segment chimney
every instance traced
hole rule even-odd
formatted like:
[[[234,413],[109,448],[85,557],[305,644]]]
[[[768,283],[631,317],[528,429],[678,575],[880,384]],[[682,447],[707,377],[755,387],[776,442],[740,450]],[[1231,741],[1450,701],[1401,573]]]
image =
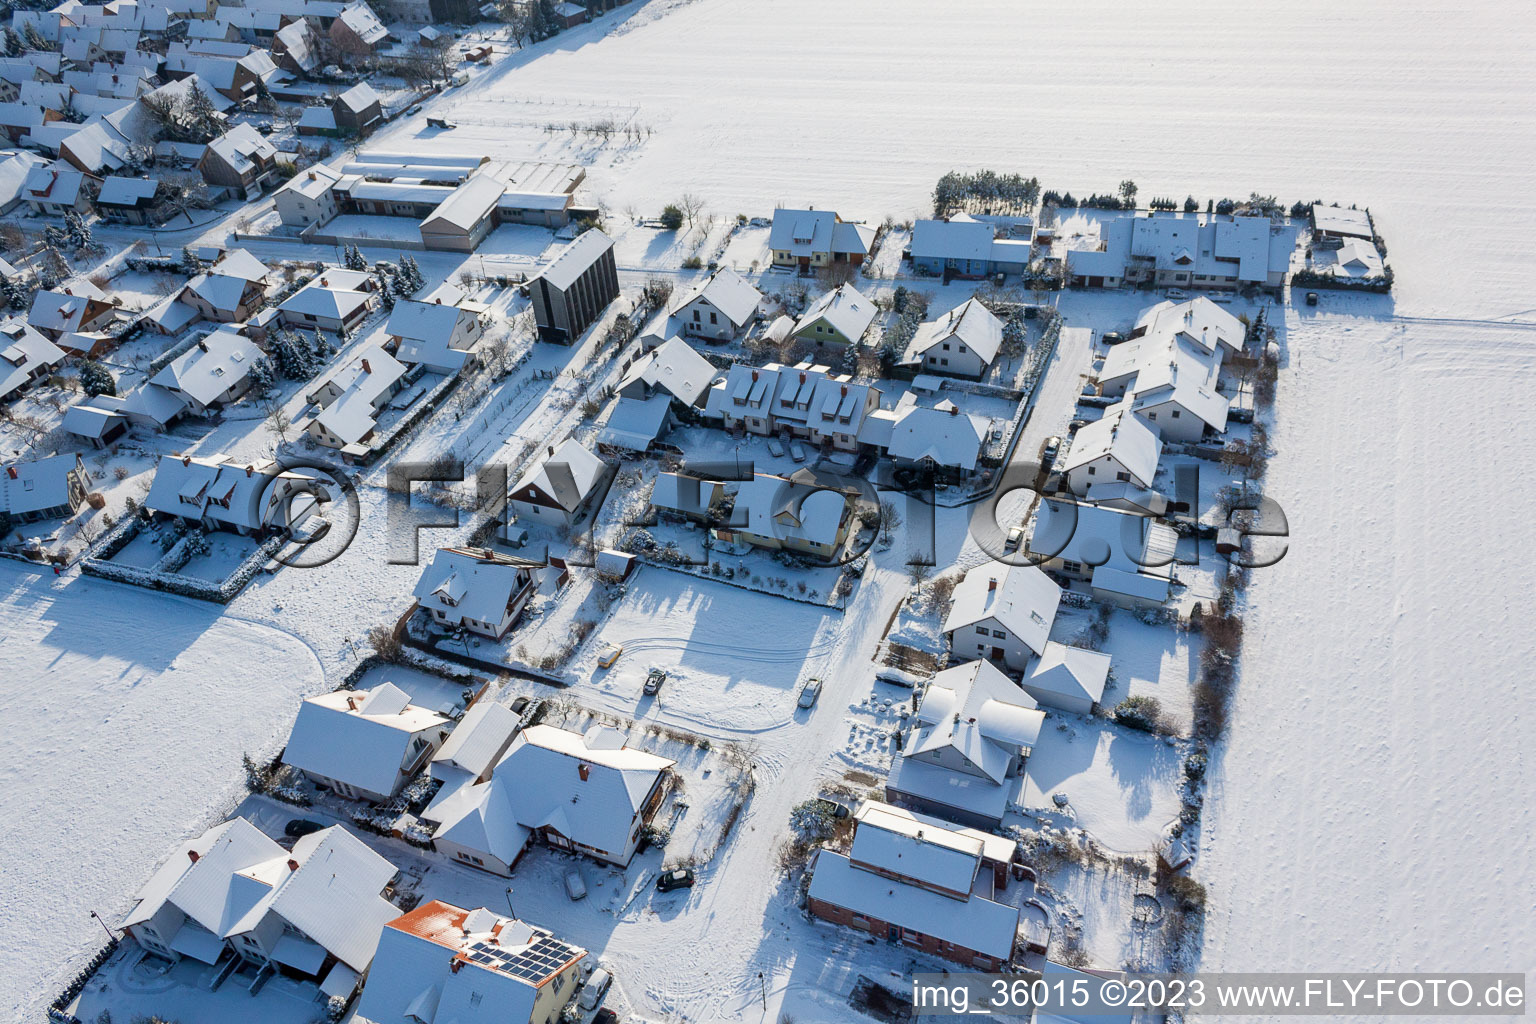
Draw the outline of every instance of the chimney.
[[[579,776],[583,782],[588,781],[590,773],[590,766],[582,762],[578,767]]]
[[[190,849],[187,851],[189,860],[192,864],[196,864],[198,862],[200,855],[195,849]]]
[[[248,478],[253,475],[253,465],[247,464],[245,468],[245,473]]]
[[[952,405],[948,412],[952,416],[959,416],[959,410],[957,406]]]
[[[190,465],[191,457],[188,455],[184,455],[182,459],[184,467],[189,467]]]
[[[367,374],[371,372],[370,364],[366,358],[361,360],[361,366],[363,373]]]
[[[463,961],[455,957],[450,964],[450,970],[452,974],[457,974],[463,965]]]
[[[308,179],[311,181],[317,180],[315,172],[311,170],[308,173]]]
[[[7,474],[10,479],[18,479],[17,469],[13,466],[7,466]]]
[[[287,862],[288,869],[292,872],[297,871],[300,865],[295,859],[289,859]]]
[[[356,710],[356,706],[355,699],[349,695],[346,699],[347,705],[349,710]]]
[[[988,595],[996,591],[998,582],[995,578],[988,580]]]
[[[751,372],[751,379],[754,383],[759,379],[759,375],[758,370],[754,369]]]
[[[547,452],[549,457],[553,457],[555,454],[555,450],[553,446],[547,447]]]
[[[197,348],[202,352],[207,353],[209,350],[205,340],[199,340],[197,344]]]
[[[436,305],[441,305],[442,301],[441,297],[436,297],[434,301]]]
[[[328,278],[321,277],[320,283],[322,287],[328,287]]]
[[[72,296],[74,295],[70,286],[66,286],[63,290],[64,294]]]
[[[848,388],[846,384],[840,386],[840,396],[846,397],[848,392]]]

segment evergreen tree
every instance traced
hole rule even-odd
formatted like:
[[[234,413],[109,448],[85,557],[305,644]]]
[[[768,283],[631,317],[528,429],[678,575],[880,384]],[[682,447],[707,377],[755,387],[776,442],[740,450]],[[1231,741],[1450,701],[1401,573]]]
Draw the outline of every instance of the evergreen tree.
[[[251,390],[258,397],[265,397],[272,392],[275,381],[276,371],[271,359],[267,357],[260,357],[252,365],[249,376],[251,383]]]
[[[0,277],[0,292],[11,309],[20,310],[29,308],[31,299],[29,292],[17,278],[11,277]]]
[[[181,254],[180,267],[181,271],[189,276],[195,276],[203,271],[204,265],[201,259],[188,247],[184,247]]]
[[[101,395],[115,396],[116,392],[115,382],[110,372],[98,362],[88,360],[82,363],[79,376],[82,387],[87,395],[93,397]]]
[[[5,25],[4,30],[4,40],[0,42],[7,56],[17,56],[23,51],[24,45],[20,37],[10,25]]]

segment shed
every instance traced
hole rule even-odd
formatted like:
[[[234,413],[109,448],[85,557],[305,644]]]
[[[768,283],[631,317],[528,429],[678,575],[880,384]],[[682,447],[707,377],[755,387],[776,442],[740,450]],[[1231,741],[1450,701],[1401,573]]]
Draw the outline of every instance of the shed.
[[[598,552],[595,561],[596,572],[601,577],[613,580],[622,580],[627,578],[635,568],[635,555],[612,548],[607,548]]]

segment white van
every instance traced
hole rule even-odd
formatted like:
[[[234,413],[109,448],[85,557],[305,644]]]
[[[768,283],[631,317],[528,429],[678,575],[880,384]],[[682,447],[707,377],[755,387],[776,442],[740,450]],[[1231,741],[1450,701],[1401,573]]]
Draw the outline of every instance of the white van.
[[[585,1011],[590,1011],[596,1008],[603,998],[612,982],[612,976],[605,968],[599,967],[589,978],[583,988],[578,1001],[580,1008]]]

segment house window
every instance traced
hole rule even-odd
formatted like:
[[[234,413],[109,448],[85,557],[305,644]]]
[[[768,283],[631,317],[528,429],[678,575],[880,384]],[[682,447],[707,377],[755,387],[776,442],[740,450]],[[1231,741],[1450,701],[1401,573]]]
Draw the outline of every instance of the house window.
[[[1126,481],[1130,480],[1128,472],[1120,471],[1122,472],[1117,472],[1116,477],[1117,481]]]
[[[710,316],[710,324],[718,324],[718,318],[717,313],[711,311]]]
[[[984,655],[986,651],[986,644],[977,644],[977,651],[979,655]]]
[[[1065,572],[1073,574],[1081,574],[1083,569],[1081,563],[1075,561],[1063,559],[1062,563],[1062,567]]]
[[[1005,638],[1006,635],[1004,631],[1000,630],[993,630],[991,634],[994,638]]]
[[[946,358],[940,360],[942,366],[946,366],[949,364],[949,360]]]
[[[1158,418],[1156,412],[1151,412],[1147,414],[1147,419],[1154,421]]]
[[[1096,467],[1090,465],[1088,468],[1088,476],[1096,475]]]
[[[984,626],[979,626],[975,628],[978,635],[985,636],[989,635],[989,628]]]
[[[701,319],[700,311],[696,309],[692,311],[693,322],[699,322]]]
[[[949,351],[950,347],[949,343],[945,343],[941,346],[943,351]]]
[[[1175,418],[1175,419],[1180,417],[1180,410],[1171,410],[1171,418]]]

